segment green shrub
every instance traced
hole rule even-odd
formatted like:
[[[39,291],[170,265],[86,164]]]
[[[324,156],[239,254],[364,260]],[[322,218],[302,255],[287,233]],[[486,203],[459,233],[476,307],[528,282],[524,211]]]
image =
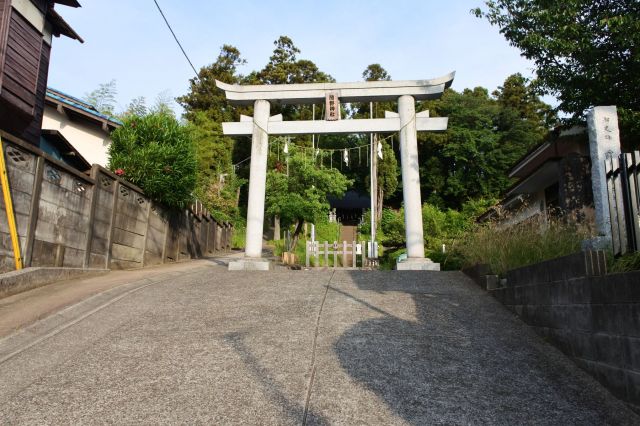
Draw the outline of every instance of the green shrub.
[[[239,249],[244,249],[246,242],[246,219],[238,217],[233,223],[234,227],[232,237],[232,248]]]
[[[640,251],[635,253],[629,253],[622,256],[614,259],[611,261],[611,265],[609,269],[610,272],[626,272],[631,271],[640,270]]]
[[[109,168],[117,174],[144,190],[145,194],[154,200],[169,207],[183,208],[192,201],[196,182],[196,163],[195,150],[190,132],[171,115],[166,113],[154,113],[144,116],[130,116],[125,118],[123,126],[112,132],[112,143],[109,149]]]
[[[405,244],[405,235],[404,212],[402,208],[398,211],[387,208],[383,208],[380,227],[383,234],[381,241],[382,244],[387,247],[398,247]]]
[[[467,234],[457,248],[463,259],[464,267],[479,263],[488,264],[494,274],[505,276],[508,270],[581,251],[582,241],[592,236],[589,227],[583,224],[569,223],[559,219],[551,219],[547,221],[529,221],[506,228],[502,228],[493,223],[478,226]]]

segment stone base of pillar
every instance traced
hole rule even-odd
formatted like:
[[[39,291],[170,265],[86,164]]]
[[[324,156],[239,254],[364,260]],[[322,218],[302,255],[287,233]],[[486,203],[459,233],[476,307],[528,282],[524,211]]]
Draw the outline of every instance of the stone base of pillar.
[[[258,258],[244,258],[235,260],[229,262],[228,267],[228,271],[268,271],[272,269],[272,265],[270,261],[266,259]]]
[[[405,260],[396,264],[396,270],[423,271],[440,271],[440,264],[432,262],[429,258],[409,258]]]

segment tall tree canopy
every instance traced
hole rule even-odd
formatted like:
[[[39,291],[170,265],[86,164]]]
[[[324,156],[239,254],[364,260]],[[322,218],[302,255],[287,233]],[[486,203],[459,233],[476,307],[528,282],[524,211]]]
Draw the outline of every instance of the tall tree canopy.
[[[427,132],[419,134],[423,199],[442,207],[459,208],[468,200],[486,197],[498,197],[511,183],[507,173],[515,162],[531,148],[543,141],[554,118],[549,106],[543,103],[534,93],[530,83],[519,74],[508,77],[503,85],[490,96],[486,88],[465,89],[461,93],[448,89],[440,100],[422,103],[421,108],[430,110],[431,115],[449,117],[448,131],[439,134]]]
[[[185,118],[192,120],[197,111],[204,111],[209,118],[219,123],[226,121],[236,121],[239,117],[239,110],[230,106],[226,99],[224,92],[216,87],[215,80],[219,80],[226,83],[233,84],[242,82],[243,78],[238,72],[238,67],[246,63],[237,47],[225,44],[223,45],[215,62],[200,69],[197,78],[190,79],[190,86],[189,93],[176,99],[185,110]]]
[[[545,0],[486,0],[486,9],[475,9],[474,14],[487,18],[490,23],[497,26],[508,41],[522,51],[523,56],[535,62],[538,86],[545,92],[555,96],[560,100],[559,109],[579,119],[589,107],[600,105],[616,105],[623,110],[623,121],[640,118],[640,99],[637,95],[637,89],[640,85],[640,2],[636,0],[566,0],[557,2]]]
[[[113,79],[106,83],[99,84],[99,87],[88,93],[86,93],[83,100],[96,108],[96,110],[103,114],[110,116],[115,116],[117,89],[116,79]]]
[[[311,61],[298,58],[300,51],[289,37],[281,36],[274,42],[275,48],[268,62],[261,70],[242,75],[238,69],[246,63],[237,47],[229,45],[223,45],[214,63],[204,67],[199,71],[198,78],[190,79],[190,91],[177,99],[185,110],[185,117],[193,126],[198,155],[198,184],[196,193],[209,210],[225,218],[231,217],[237,209],[238,187],[248,176],[248,169],[251,144],[248,138],[230,138],[222,136],[221,123],[227,121],[238,121],[240,114],[252,115],[252,106],[242,107],[232,106],[226,99],[224,92],[215,86],[215,79],[232,84],[282,84],[324,82],[334,81],[331,76],[323,72]],[[312,106],[277,105],[273,104],[271,114],[282,113],[286,120],[311,119]],[[307,136],[296,137],[296,143],[310,145],[311,138]],[[234,162],[241,164],[236,177],[235,173]]]
[[[316,64],[309,60],[303,59],[298,59],[298,55],[301,51],[288,36],[280,36],[274,43],[275,48],[267,64],[261,70],[250,73],[244,80],[246,84],[292,84],[313,83],[332,82],[336,81],[330,75],[319,70]],[[272,107],[272,114],[282,113],[285,120],[310,120],[312,116],[312,107],[300,105],[274,105]],[[296,138],[300,141],[308,137]]]

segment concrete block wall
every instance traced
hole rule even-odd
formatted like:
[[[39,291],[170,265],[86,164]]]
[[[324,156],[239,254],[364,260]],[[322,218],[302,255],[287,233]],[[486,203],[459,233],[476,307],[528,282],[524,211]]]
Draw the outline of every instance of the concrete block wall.
[[[171,212],[147,198],[141,189],[97,165],[93,166],[90,175],[86,175],[49,156],[38,149],[17,139],[3,139],[8,175],[24,266],[125,269],[135,268],[200,257],[231,249],[232,228],[229,223],[217,224],[199,201],[183,212]],[[0,272],[12,271],[15,267],[4,203],[0,196]]]
[[[553,344],[604,385],[615,395],[629,404],[635,411],[640,411],[640,271],[606,275],[604,252],[583,252],[577,254],[510,271],[508,275],[506,287],[489,291],[499,300],[544,338]]]
[[[9,182],[14,182],[11,186],[11,192],[20,245],[20,247],[26,247],[26,237],[30,223],[29,219],[32,203],[36,170],[38,166],[38,158],[30,152],[5,143],[4,152],[7,165],[7,173]],[[0,196],[0,271],[13,270],[15,266],[13,256],[12,246],[4,202],[4,198]]]

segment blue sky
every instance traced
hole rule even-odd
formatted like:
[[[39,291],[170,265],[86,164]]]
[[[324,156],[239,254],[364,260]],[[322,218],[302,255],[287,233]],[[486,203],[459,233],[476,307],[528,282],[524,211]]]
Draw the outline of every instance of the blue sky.
[[[470,14],[470,9],[482,5],[482,0],[409,0],[383,1],[379,0],[273,1],[252,1],[158,0],[196,68],[213,62],[223,44],[232,44],[239,49],[248,63],[241,71],[245,73],[264,67],[273,49],[273,41],[281,35],[288,35],[301,50],[300,58],[310,59],[340,82],[357,81],[368,64],[380,63],[395,80],[431,78],[456,70],[455,90],[483,85],[493,91],[510,74],[520,72],[527,76],[532,76],[532,65],[504,40],[496,28]],[[174,41],[151,0],[80,0],[84,7],[77,9],[58,6],[57,10],[85,40],[84,44],[64,38],[54,39],[48,85],[81,98],[100,84],[116,79],[118,88],[118,110],[123,109],[133,97],[145,96],[151,104],[160,92],[176,97],[185,93],[193,73]]]

